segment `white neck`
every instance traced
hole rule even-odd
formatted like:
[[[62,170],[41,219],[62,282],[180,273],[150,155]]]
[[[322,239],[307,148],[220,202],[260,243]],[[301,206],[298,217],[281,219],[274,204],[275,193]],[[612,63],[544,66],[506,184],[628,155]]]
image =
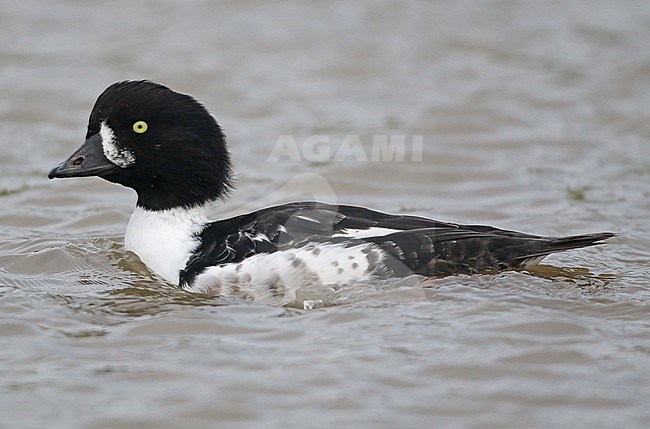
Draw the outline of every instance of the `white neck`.
[[[175,284],[179,284],[179,270],[184,269],[191,254],[196,248],[199,243],[196,234],[201,231],[207,222],[203,207],[189,209],[183,208],[178,208],[161,211],[149,211],[137,206],[131,217],[126,230],[124,242],[125,248],[137,254],[148,268],[168,281]]]

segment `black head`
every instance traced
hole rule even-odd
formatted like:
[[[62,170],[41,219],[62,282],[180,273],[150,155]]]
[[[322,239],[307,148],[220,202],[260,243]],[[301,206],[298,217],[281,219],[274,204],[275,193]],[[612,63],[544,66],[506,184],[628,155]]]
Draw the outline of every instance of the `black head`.
[[[125,81],[112,84],[99,96],[91,113],[85,143],[65,161],[50,172],[49,178],[96,176],[134,189],[138,195],[138,206],[151,210],[162,210],[177,207],[190,207],[203,204],[225,196],[231,187],[231,164],[224,134],[216,121],[203,106],[191,96],[175,92],[165,86],[148,81]]]

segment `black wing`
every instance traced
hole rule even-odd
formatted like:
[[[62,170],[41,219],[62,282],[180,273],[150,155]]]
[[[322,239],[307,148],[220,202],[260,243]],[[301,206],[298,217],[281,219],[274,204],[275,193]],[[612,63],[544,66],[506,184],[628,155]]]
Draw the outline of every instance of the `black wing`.
[[[456,227],[438,227],[394,233],[383,237],[373,237],[366,239],[376,244],[389,256],[385,262],[390,271],[396,276],[406,276],[414,273],[429,276],[444,276],[448,275],[482,273],[523,268],[527,268],[529,263],[533,265],[546,256],[552,253],[600,244],[604,240],[617,235],[612,233],[598,233],[564,237],[543,237],[475,225],[456,225]]]
[[[332,238],[338,233],[344,233],[347,229],[364,230],[377,227],[403,231],[422,228],[453,225],[419,217],[387,214],[356,206],[340,206],[316,202],[296,202],[272,207],[224,220],[211,222],[199,235],[200,244],[191,257],[185,269],[180,274],[180,285],[191,284],[195,277],[207,267],[227,263],[238,262],[252,255],[260,253],[269,253],[288,248],[299,247],[308,242],[330,241],[339,242],[355,241],[345,237]]]
[[[414,273],[426,275],[442,275],[514,268],[524,260],[558,251],[591,245],[613,235],[608,233],[557,239],[537,236],[480,225],[458,225],[415,216],[387,214],[356,206],[336,205],[314,202],[296,202],[267,208],[225,220],[211,222],[199,235],[200,243],[184,270],[180,274],[180,285],[191,284],[196,276],[210,266],[240,261],[254,254],[269,253],[289,248],[299,247],[309,242],[338,242],[353,245],[365,242],[377,244],[389,257],[386,265],[394,275],[406,275]],[[349,230],[365,231],[373,228],[384,228],[395,232],[377,236],[362,238],[346,237],[345,233]]]

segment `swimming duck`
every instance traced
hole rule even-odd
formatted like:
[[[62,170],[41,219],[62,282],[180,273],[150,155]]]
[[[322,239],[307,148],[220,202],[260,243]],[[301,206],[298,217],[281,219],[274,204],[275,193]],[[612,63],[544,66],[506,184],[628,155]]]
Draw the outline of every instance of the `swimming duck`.
[[[98,98],[90,115],[85,142],[72,155],[49,172],[49,179],[94,176],[131,188],[137,193],[137,204],[126,229],[124,247],[137,255],[152,272],[188,291],[287,305],[296,301],[296,289],[307,284],[338,286],[372,280],[413,275],[432,276],[484,273],[530,268],[551,253],[600,244],[615,234],[606,232],[564,237],[545,237],[479,225],[462,225],[413,216],[388,214],[361,207],[308,201],[273,206],[227,219],[211,221],[204,214],[206,206],[227,196],[233,187],[231,161],[224,133],[214,117],[194,98],[149,80],[117,82],[108,87]]]

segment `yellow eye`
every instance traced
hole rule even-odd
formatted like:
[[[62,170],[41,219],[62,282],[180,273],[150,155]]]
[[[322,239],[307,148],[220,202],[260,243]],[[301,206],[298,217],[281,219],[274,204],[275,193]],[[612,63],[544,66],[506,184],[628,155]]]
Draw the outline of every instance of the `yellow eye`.
[[[139,134],[145,133],[147,131],[148,127],[147,123],[143,121],[138,121],[133,124],[133,131]]]

